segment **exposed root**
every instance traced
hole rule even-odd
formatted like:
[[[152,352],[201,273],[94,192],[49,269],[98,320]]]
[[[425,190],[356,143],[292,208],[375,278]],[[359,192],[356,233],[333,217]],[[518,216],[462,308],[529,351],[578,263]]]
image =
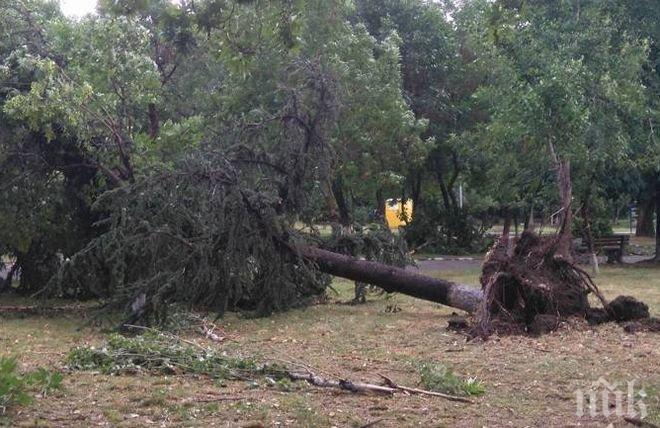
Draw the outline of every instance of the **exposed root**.
[[[555,330],[566,317],[575,316],[586,318],[593,323],[612,321],[620,322],[648,318],[648,306],[628,296],[621,296],[609,303],[587,273],[558,251],[559,237],[541,237],[526,231],[511,249],[507,240],[499,240],[487,255],[484,263],[481,281],[484,298],[476,316],[476,323],[471,332],[472,337],[487,337],[492,334],[542,334]],[[588,299],[590,293],[594,294],[602,305],[602,309],[591,308]]]

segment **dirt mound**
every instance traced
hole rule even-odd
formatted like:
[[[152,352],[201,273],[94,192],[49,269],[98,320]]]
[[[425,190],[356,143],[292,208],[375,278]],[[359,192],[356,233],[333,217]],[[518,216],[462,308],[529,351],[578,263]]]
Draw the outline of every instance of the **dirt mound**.
[[[613,320],[620,322],[642,319],[648,318],[650,317],[648,305],[630,296],[619,296],[607,305],[608,312],[610,313]]]

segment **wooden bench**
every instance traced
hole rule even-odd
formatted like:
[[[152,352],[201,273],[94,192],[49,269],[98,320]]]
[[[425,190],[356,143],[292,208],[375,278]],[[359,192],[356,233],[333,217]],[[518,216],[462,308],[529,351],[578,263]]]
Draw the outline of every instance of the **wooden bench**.
[[[629,235],[608,235],[594,239],[594,249],[598,252],[602,252],[607,258],[607,263],[613,263],[615,262],[622,263],[626,248],[629,243],[630,237]]]

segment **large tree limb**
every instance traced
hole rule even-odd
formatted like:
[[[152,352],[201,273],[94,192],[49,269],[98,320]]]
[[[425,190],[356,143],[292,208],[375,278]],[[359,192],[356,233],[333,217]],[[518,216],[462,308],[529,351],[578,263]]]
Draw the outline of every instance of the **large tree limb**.
[[[418,273],[372,261],[360,260],[356,258],[309,246],[301,245],[297,249],[302,256],[314,262],[321,271],[333,275],[378,286],[388,292],[396,292],[449,306],[469,312],[476,312],[482,298],[482,290],[440,279],[429,277]]]

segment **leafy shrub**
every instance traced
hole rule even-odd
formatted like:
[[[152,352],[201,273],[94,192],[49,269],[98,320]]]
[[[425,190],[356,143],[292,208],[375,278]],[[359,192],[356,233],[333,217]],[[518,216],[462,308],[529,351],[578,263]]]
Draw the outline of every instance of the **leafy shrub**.
[[[18,371],[18,363],[16,357],[0,357],[0,415],[5,414],[7,409],[11,406],[16,405],[27,405],[33,400],[29,392],[37,392],[42,395],[46,395],[60,388],[63,377],[61,373],[48,371],[42,367],[33,372],[22,375]]]
[[[451,369],[441,364],[429,363],[423,363],[420,368],[420,373],[421,381],[425,388],[432,391],[455,395],[482,395],[485,391],[485,387],[481,382],[474,378],[470,378],[466,380],[461,379],[453,373]]]
[[[613,232],[612,226],[608,218],[597,218],[592,220],[591,229],[591,233],[594,238],[597,238],[608,235],[611,235]],[[575,216],[573,223],[572,231],[574,236],[583,238],[585,241],[587,238],[587,231],[585,222],[583,218],[579,216]]]
[[[413,222],[404,228],[404,236],[410,247],[421,249],[425,252],[459,255],[480,252],[489,247],[492,243],[486,236],[487,227],[476,218],[466,209],[460,209],[450,212],[441,209],[438,204],[431,204],[417,210]]]

